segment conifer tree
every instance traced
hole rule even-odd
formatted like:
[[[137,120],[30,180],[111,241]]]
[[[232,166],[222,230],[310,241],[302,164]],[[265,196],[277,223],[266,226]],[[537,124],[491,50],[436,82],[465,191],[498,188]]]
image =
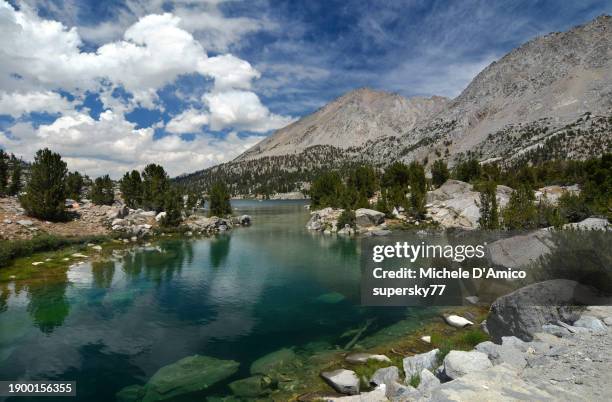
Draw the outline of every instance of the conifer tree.
[[[479,208],[480,212],[479,224],[481,229],[497,229],[499,225],[498,209],[496,195],[496,184],[493,182],[487,182],[482,190],[480,194],[480,204]]]
[[[66,163],[62,160],[60,155],[46,148],[38,151],[30,170],[30,177],[26,187],[26,193],[21,199],[21,205],[25,209],[27,214],[34,217],[47,220],[59,220],[65,218],[65,201],[66,197],[65,188],[65,180],[67,172]]]
[[[136,170],[132,170],[132,172],[126,172],[120,182],[120,190],[122,194],[123,199],[127,206],[134,209],[139,207],[142,205],[143,195],[143,186],[142,179],[140,173]]]
[[[232,213],[232,209],[230,201],[230,197],[229,193],[225,184],[221,182],[217,182],[212,186],[209,197],[210,206],[209,213],[210,216],[224,216],[228,215]]]
[[[84,184],[84,180],[82,175],[78,172],[69,172],[66,178],[66,189],[67,197],[80,202],[82,189]]]
[[[161,212],[164,208],[165,196],[169,188],[169,180],[167,174],[162,166],[154,164],[148,164],[145,168],[142,174],[143,197],[142,204],[145,209]]]
[[[4,150],[0,149],[0,196],[7,194],[7,189],[9,174],[8,156]]]
[[[18,160],[17,163],[14,164],[11,176],[11,182],[8,189],[8,194],[13,196],[18,195],[22,188],[21,175],[21,166]]]
[[[112,205],[114,201],[114,192],[112,180],[110,179],[109,175],[104,175],[104,176],[96,178],[92,187],[91,194],[91,199],[94,204],[101,205]]]

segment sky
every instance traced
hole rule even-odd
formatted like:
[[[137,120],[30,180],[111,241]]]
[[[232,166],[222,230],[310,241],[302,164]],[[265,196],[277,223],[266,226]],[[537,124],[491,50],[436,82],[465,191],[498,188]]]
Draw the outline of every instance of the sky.
[[[108,173],[115,179],[130,169],[141,169],[148,163],[160,163],[173,177],[229,161],[274,131],[311,112],[354,88],[366,87],[398,93],[405,96],[457,96],[484,67],[535,36],[568,29],[602,14],[612,14],[612,0],[551,1],[399,0],[390,1],[282,0],[123,0],[0,0],[0,147],[30,161],[38,149],[46,147],[60,153],[70,168],[94,177]]]

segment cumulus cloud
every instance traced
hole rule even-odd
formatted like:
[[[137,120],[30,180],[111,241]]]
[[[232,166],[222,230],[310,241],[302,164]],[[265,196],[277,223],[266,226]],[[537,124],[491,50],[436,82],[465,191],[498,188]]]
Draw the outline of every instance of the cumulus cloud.
[[[73,105],[59,94],[55,92],[49,91],[17,92],[8,93],[4,91],[0,91],[0,114],[9,115],[15,118],[34,112],[61,113],[72,110]]]
[[[219,130],[230,126],[239,129],[262,133],[288,125],[294,120],[290,117],[274,115],[262,104],[259,98],[255,93],[247,91],[232,90],[224,92],[205,94],[204,99],[210,111],[210,127],[214,130]]]
[[[174,117],[166,126],[166,131],[176,134],[193,133],[199,132],[203,126],[208,124],[209,120],[208,114],[193,109],[189,109]]]
[[[132,168],[141,168],[151,162],[162,163],[172,175],[204,168],[233,158],[263,138],[259,136],[241,136],[235,132],[225,135],[211,135],[206,130],[238,130],[262,133],[287,124],[292,118],[273,114],[251,90],[252,81],[260,77],[260,73],[248,62],[230,54],[208,57],[207,50],[185,27],[196,23],[183,20],[174,13],[146,14],[126,29],[121,38],[102,45],[94,51],[85,52],[78,29],[39,16],[34,9],[24,5],[18,10],[5,1],[0,0],[0,88],[0,113],[16,117],[39,111],[61,114],[53,123],[36,126],[30,121],[21,120],[0,134],[0,146],[29,160],[38,148],[48,147],[63,155],[72,169],[78,169],[94,176],[109,173],[115,177]],[[159,98],[159,90],[174,83],[180,77],[188,74],[202,75],[213,81],[212,91],[203,97],[190,97],[188,109],[180,112],[164,127],[162,122],[143,128],[125,118],[125,114],[139,105],[163,114],[164,107]],[[104,104],[99,118],[76,106],[87,92],[98,94]],[[58,94],[59,89],[73,94],[79,101],[70,102]],[[113,96],[113,89],[126,90],[131,96],[119,99]],[[188,140],[179,135],[194,132],[196,137]]]
[[[28,123],[19,123],[12,127],[13,136],[0,133],[0,146],[8,148],[17,155],[29,158],[40,148],[47,147],[63,155],[71,169],[81,170],[95,176],[109,173],[117,179],[126,171],[133,168],[142,169],[147,163],[160,163],[173,175],[199,170],[233,158],[261,140],[261,136],[251,136],[241,137],[235,131],[222,138],[199,136],[192,140],[186,140],[177,135],[167,135],[160,139],[154,139],[154,128],[138,129],[135,124],[128,121],[120,114],[107,110],[96,120],[86,114],[77,112],[59,118],[49,125],[41,125],[37,130]]]

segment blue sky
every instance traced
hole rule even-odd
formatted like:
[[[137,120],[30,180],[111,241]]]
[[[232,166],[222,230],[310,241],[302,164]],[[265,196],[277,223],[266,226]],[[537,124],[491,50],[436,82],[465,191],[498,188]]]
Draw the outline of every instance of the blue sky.
[[[233,158],[266,135],[354,88],[370,87],[399,93],[406,96],[456,96],[482,68],[531,38],[554,31],[561,31],[605,13],[612,14],[612,1],[350,1],[266,1],[262,0],[152,1],[39,0],[0,2],[0,106],[0,146],[29,160],[37,148],[47,146],[63,154],[72,169],[78,169],[94,176],[108,172],[117,178],[123,171],[155,162],[164,164],[172,175],[198,170]]]

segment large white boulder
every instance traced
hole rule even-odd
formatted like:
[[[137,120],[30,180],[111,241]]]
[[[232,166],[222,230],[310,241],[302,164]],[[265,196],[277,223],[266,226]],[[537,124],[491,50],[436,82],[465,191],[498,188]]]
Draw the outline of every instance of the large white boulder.
[[[471,372],[483,370],[490,368],[492,364],[487,355],[484,353],[476,351],[456,351],[452,350],[444,359],[444,371],[447,376],[452,379],[456,379]]]
[[[356,373],[350,370],[342,369],[337,370],[329,371],[321,373],[321,377],[331,386],[338,392],[341,393],[351,395],[355,395],[359,393],[359,379],[356,374]]]
[[[436,366],[438,362],[437,358],[440,349],[435,349],[425,353],[419,354],[412,356],[407,357],[403,359],[403,366],[406,378],[406,382],[409,382],[412,376],[419,375],[423,369],[432,369]]]
[[[360,208],[355,211],[356,223],[358,226],[365,227],[376,226],[382,224],[384,221],[385,216],[384,213],[375,210],[364,208]]]

